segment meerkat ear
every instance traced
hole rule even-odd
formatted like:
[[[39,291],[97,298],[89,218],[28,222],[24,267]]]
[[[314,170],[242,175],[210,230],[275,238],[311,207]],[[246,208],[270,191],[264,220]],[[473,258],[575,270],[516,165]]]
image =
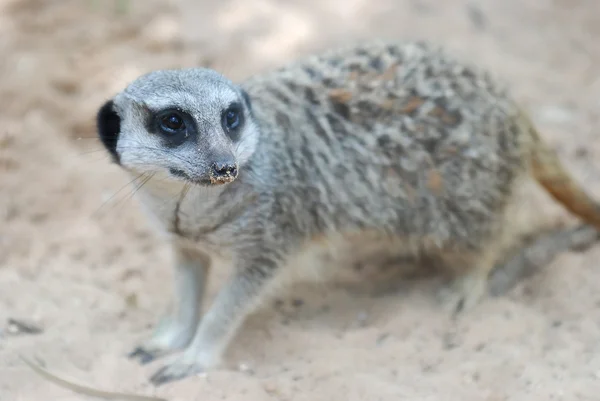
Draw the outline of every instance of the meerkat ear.
[[[120,133],[121,119],[114,109],[114,104],[113,100],[109,100],[102,105],[97,114],[97,127],[98,135],[101,141],[111,155],[114,162],[119,163],[119,158],[116,149],[118,139]]]
[[[252,112],[252,103],[249,95],[245,90],[241,89],[240,89],[244,102],[249,111]]]

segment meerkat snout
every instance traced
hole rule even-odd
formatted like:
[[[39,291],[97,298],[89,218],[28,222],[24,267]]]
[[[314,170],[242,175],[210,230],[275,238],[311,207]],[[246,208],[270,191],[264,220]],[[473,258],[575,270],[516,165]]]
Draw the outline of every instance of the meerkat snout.
[[[215,184],[231,182],[237,177],[237,166],[235,162],[231,161],[220,161],[212,164],[210,174],[211,179],[211,183]]]

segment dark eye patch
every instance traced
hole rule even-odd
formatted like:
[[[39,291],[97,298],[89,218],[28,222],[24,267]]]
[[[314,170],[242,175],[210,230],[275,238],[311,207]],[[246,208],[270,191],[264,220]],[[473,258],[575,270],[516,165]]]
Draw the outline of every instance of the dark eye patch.
[[[249,95],[248,92],[242,89],[241,92],[244,102],[247,108],[251,113],[252,111],[252,103]]]
[[[165,116],[161,118],[160,127],[163,132],[167,134],[175,134],[186,129],[185,123],[182,117],[177,113],[170,113]]]
[[[224,131],[231,139],[235,141],[239,138],[239,134],[244,123],[244,111],[242,106],[239,102],[234,102],[225,109],[222,112],[221,118],[222,122],[222,127]]]
[[[176,108],[167,108],[156,112],[150,112],[149,132],[158,135],[163,139],[166,146],[173,147],[180,145],[188,140],[196,137],[196,132],[194,120],[188,113]]]

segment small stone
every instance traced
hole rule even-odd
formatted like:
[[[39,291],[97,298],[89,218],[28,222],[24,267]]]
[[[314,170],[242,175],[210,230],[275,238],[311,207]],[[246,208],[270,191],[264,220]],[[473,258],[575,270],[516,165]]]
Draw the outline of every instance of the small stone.
[[[250,374],[248,375],[252,375],[254,374],[254,370],[248,365],[244,363],[240,363],[238,366],[238,370],[243,373]]]
[[[279,393],[280,392],[278,388],[272,383],[263,383],[263,389],[269,394],[274,395]]]
[[[33,323],[15,319],[10,318],[8,321],[8,325],[7,332],[14,335],[19,334],[39,334],[43,332],[42,328]]]

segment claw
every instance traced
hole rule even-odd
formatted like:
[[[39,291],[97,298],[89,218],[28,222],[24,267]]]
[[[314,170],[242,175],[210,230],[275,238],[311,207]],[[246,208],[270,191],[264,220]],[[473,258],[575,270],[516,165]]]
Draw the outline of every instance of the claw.
[[[443,304],[445,309],[455,318],[464,313],[468,312],[477,306],[482,300],[487,290],[487,283],[484,277],[475,273],[456,278],[455,280],[448,285],[441,288],[438,293],[438,300]]]
[[[157,357],[156,353],[153,353],[141,347],[136,347],[134,350],[127,355],[128,358],[137,360],[140,364],[144,365],[149,363],[155,360]]]
[[[157,387],[170,382],[178,380],[180,378],[168,373],[168,367],[166,366],[162,368],[161,368],[150,377],[150,382]]]
[[[177,381],[203,372],[203,368],[194,363],[174,362],[173,364],[167,365],[161,368],[150,377],[150,382],[158,387],[159,386],[171,382]]]
[[[165,366],[160,369],[153,374],[149,379],[152,384],[158,387],[159,386],[175,380],[176,379],[172,376],[167,374],[167,366]]]

